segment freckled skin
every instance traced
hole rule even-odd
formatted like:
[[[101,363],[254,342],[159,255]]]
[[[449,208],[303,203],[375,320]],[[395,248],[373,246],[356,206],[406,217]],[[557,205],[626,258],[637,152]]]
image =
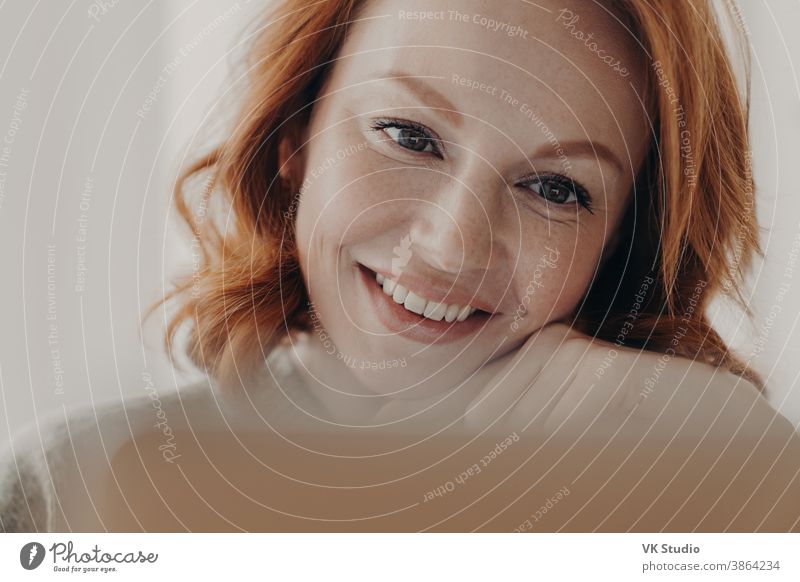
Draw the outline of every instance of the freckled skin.
[[[543,325],[570,317],[582,298],[629,202],[629,189],[648,145],[645,113],[632,106],[642,85],[640,55],[607,13],[585,1],[570,5],[599,43],[624,61],[631,74],[622,78],[555,21],[563,5],[545,1],[540,9],[524,3],[460,3],[459,14],[475,14],[522,26],[530,34],[510,36],[473,22],[449,17],[450,3],[381,1],[368,4],[364,17],[379,17],[355,25],[313,110],[302,154],[292,158],[307,182],[298,209],[297,236],[306,283],[323,327],[339,352],[361,363],[403,358],[410,364],[398,370],[349,370],[321,351],[307,357],[309,370],[319,365],[328,383],[342,391],[416,398],[434,395],[467,379],[482,364],[512,351]],[[354,275],[352,262],[391,264],[396,247],[408,235],[413,240],[405,269],[435,271],[440,278],[489,302],[499,314],[474,335],[449,344],[422,346],[385,330],[371,312],[362,284]],[[371,129],[375,119],[398,118],[420,124],[435,134],[445,150],[441,158],[431,153],[412,151],[398,144],[398,131]],[[562,205],[545,201],[531,176],[565,175],[581,183],[592,197],[592,215],[569,194]],[[587,140],[604,144],[621,163],[621,169],[593,155],[570,155],[561,144]],[[398,71],[425,82],[450,103],[387,78]],[[400,10],[444,10],[445,18],[421,22],[400,17]],[[542,261],[556,251],[558,260],[542,269]]]
[[[276,376],[274,368],[242,393],[224,392],[206,382],[161,397],[158,417],[148,396],[85,417],[66,430],[60,452],[45,456],[41,433],[29,451],[62,470],[52,508],[60,531],[670,531],[797,531],[800,526],[800,441],[790,423],[778,415],[750,385],[710,365],[673,358],[645,392],[661,355],[620,349],[608,364],[610,345],[585,337],[563,324],[575,310],[613,239],[629,200],[628,193],[647,146],[646,122],[638,108],[640,55],[612,19],[592,2],[572,0],[566,6],[598,47],[590,49],[555,19],[565,4],[460,0],[458,10],[466,19],[402,20],[399,10],[450,11],[452,1],[372,1],[353,31],[313,112],[304,149],[292,160],[307,181],[298,211],[297,234],[304,277],[325,332],[294,356],[306,382],[296,382],[290,366]],[[452,343],[425,346],[382,330],[352,265],[356,261],[431,273],[475,295],[499,312],[484,329]],[[566,172],[591,194],[593,215],[576,203],[546,203],[523,181],[536,171],[543,177]],[[442,157],[405,150],[393,141],[398,132],[369,129],[376,117],[396,117],[424,125],[441,139]],[[454,105],[448,115],[392,82],[375,78],[397,69],[425,81]],[[621,161],[621,170],[597,158],[568,155],[568,173],[550,136],[563,144],[590,138]],[[339,353],[360,364],[404,360],[406,366],[364,370],[343,365]],[[470,19],[474,14],[528,33],[508,36]],[[598,49],[618,59],[631,74],[623,77],[599,60]],[[13,473],[36,467],[28,455]]]

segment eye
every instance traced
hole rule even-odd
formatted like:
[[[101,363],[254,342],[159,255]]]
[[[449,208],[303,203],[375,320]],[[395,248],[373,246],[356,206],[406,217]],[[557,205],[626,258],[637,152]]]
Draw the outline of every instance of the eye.
[[[579,204],[592,214],[591,198],[583,187],[572,179],[559,175],[536,175],[531,179],[520,184],[520,185],[532,191],[543,198],[546,202],[561,205],[565,205],[577,202]]]
[[[431,153],[440,158],[442,157],[441,149],[439,145],[440,140],[436,134],[424,126],[410,121],[395,119],[380,119],[374,121],[371,126],[372,130],[384,132],[398,146],[416,153]]]

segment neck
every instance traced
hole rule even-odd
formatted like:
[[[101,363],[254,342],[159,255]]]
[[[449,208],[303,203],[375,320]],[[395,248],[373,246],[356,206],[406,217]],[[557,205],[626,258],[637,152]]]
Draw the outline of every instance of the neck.
[[[364,422],[373,417],[386,401],[386,397],[376,393],[363,384],[355,372],[351,369],[325,344],[318,334],[304,333],[293,338],[292,346],[288,348],[291,360],[296,372],[302,380],[304,388],[320,405],[325,418],[332,421],[357,423]]]
[[[449,423],[461,416],[486,383],[486,375],[478,372],[470,379],[456,386],[420,386],[410,390],[399,389],[396,393],[383,394],[379,392],[380,386],[374,387],[367,385],[358,372],[350,366],[317,333],[297,335],[288,349],[293,366],[302,380],[304,388],[321,407],[320,416],[332,422],[360,425],[369,425],[395,422],[397,428],[404,430],[408,426],[426,423],[431,427]],[[404,387],[412,384],[411,379],[406,383],[400,382]],[[400,374],[400,369],[385,372]]]

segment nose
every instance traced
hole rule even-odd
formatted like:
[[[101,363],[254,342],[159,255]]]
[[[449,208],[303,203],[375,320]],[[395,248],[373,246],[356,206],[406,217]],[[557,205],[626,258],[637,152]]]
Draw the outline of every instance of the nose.
[[[494,226],[497,222],[493,214],[498,206],[495,201],[496,193],[492,192],[493,187],[485,176],[478,176],[476,170],[449,177],[441,183],[437,191],[422,203],[412,225],[410,235],[415,249],[428,264],[444,272],[453,274],[489,269],[493,245],[497,244]]]

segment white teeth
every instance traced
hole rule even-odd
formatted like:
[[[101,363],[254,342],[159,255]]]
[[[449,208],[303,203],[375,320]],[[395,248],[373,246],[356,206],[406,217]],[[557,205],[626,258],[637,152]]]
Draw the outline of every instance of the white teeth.
[[[427,300],[419,296],[414,293],[409,291],[405,300],[404,303],[405,308],[419,315],[423,315],[426,306],[428,302]]]
[[[424,311],[424,316],[431,319],[435,321],[441,321],[445,314],[448,308],[447,304],[429,301]]]
[[[446,322],[451,323],[456,320],[456,318],[461,308],[459,305],[449,305],[444,318]]]
[[[470,306],[465,306],[459,312],[457,317],[457,321],[460,322],[464,321],[474,310],[475,309],[468,307]]]
[[[396,303],[403,304],[405,301],[408,294],[408,290],[400,285],[396,285],[393,294],[393,299]]]
[[[377,273],[376,279],[386,295],[391,296],[396,303],[401,304],[407,309],[412,312],[435,321],[439,321],[443,319],[449,323],[456,321],[462,322],[470,315],[475,312],[476,308],[428,300],[415,294],[395,281]]]

